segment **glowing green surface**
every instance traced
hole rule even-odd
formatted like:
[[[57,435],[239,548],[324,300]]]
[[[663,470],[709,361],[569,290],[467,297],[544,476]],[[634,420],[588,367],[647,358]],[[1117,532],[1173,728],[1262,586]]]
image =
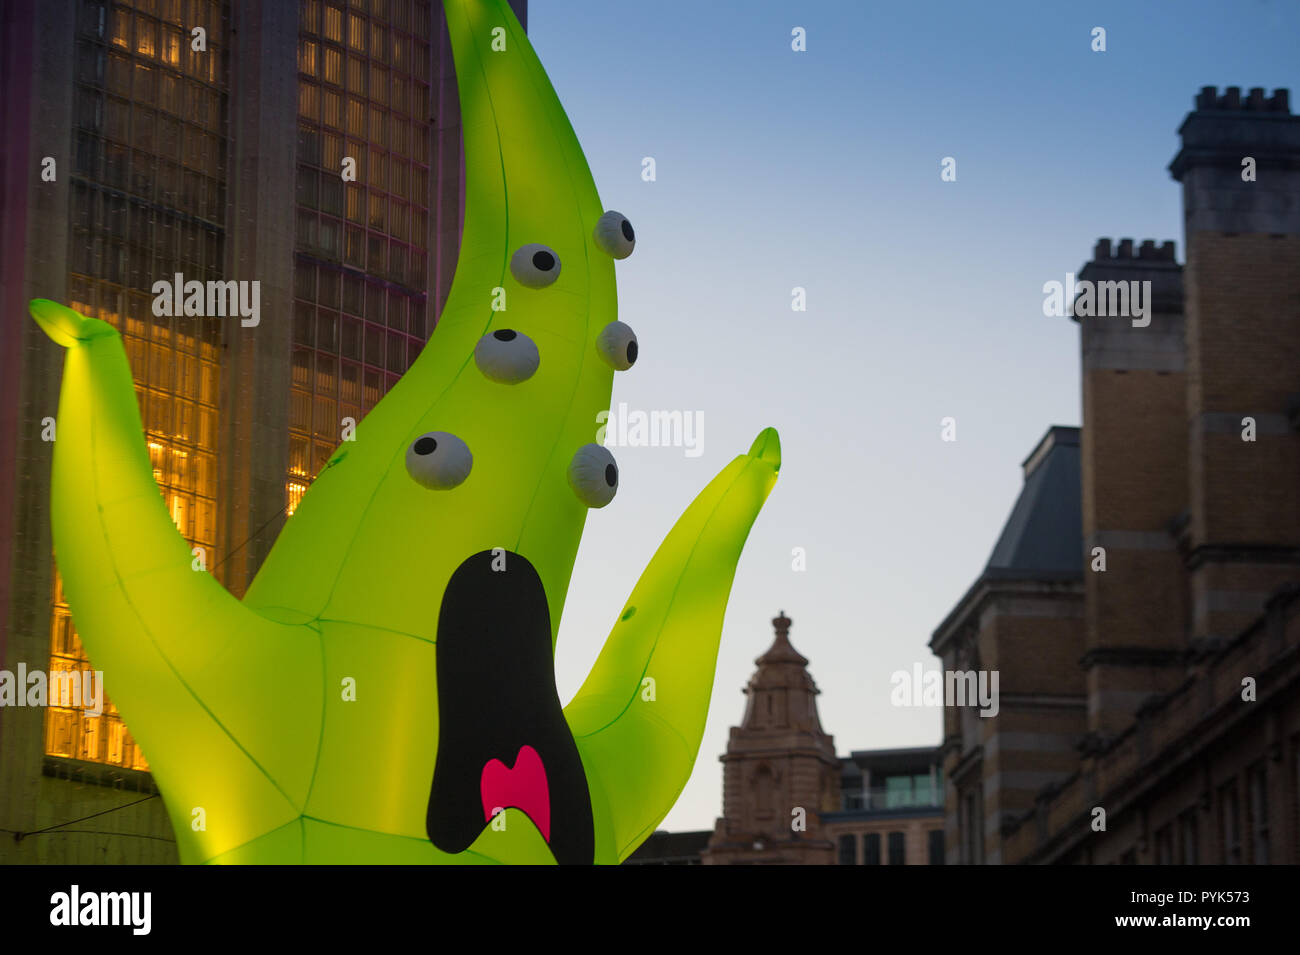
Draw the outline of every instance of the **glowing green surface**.
[[[595,338],[617,316],[613,260],[594,246],[592,230],[603,209],[577,139],[522,29],[502,0],[446,0],[463,116],[467,174],[465,227],[454,284],[429,348],[339,449],[300,502],[242,603],[200,570],[167,513],[152,474],[126,356],[116,330],[45,299],[31,302],[32,315],[67,350],[54,455],[52,519],[57,561],[82,642],[150,762],[173,822],[183,862],[552,862],[547,845],[525,814],[509,809],[504,832],[488,827],[467,852],[450,856],[431,845],[425,831],[438,728],[435,641],[441,597],[451,573],[471,554],[500,547],[527,557],[545,585],[554,640],[587,511],[565,479],[573,452],[594,439],[598,412],[610,406],[613,371],[597,354]],[[769,428],[709,484],[676,524],[646,569],[582,689],[565,710],[588,779],[595,824],[596,862],[624,859],[664,818],[689,776],[704,728],[725,606],[741,547],[780,469],[779,441]],[[412,480],[403,461],[409,444],[428,431],[449,431],[466,441],[475,456],[469,478],[453,490],[430,491]],[[538,343],[541,367],[522,384],[501,385],[480,374],[471,356],[479,337],[496,328],[516,328]],[[514,250],[531,241],[555,248],[563,267],[554,285],[533,291],[516,282],[506,266]],[[496,287],[507,290],[507,310],[491,311]],[[493,52],[493,28],[505,28],[506,50]],[[653,702],[641,697],[645,676],[657,683]],[[343,700],[343,680],[355,679],[356,701]],[[207,828],[194,830],[194,810],[202,808]]]

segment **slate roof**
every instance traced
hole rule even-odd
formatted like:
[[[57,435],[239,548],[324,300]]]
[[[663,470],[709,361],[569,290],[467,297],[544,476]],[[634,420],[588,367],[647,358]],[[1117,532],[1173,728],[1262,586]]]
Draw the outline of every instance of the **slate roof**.
[[[1024,485],[981,576],[991,577],[1032,579],[1082,575],[1084,563],[1082,538],[1080,428],[1053,425],[1022,464],[1025,471]]]

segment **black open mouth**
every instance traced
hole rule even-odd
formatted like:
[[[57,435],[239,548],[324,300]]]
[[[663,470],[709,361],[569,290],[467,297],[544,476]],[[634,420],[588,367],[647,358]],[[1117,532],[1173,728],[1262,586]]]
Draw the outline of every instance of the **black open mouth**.
[[[435,847],[452,854],[465,850],[482,834],[495,814],[512,807],[525,813],[546,840],[560,864],[591,864],[594,856],[594,833],[589,791],[579,754],[563,714],[555,685],[549,610],[542,581],[528,559],[511,551],[482,551],[465,560],[451,576],[442,603],[437,634],[438,750],[427,816],[427,832]]]

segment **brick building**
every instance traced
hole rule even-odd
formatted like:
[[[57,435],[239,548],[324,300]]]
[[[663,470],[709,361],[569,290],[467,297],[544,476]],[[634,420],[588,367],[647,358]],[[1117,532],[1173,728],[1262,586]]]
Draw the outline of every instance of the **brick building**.
[[[1112,316],[1076,318],[1080,326],[1083,428],[1052,428],[1025,465],[1026,485],[985,573],[935,632],[930,645],[948,668],[1000,670],[1000,715],[985,720],[968,709],[948,708],[944,713],[945,827],[949,863],[1300,863],[1300,118],[1290,113],[1287,91],[1204,89],[1179,130],[1183,143],[1169,170],[1183,188],[1186,262],[1179,267],[1171,243],[1100,240],[1079,281],[1151,283],[1150,323]],[[998,564],[1003,542],[1038,526],[1013,568]],[[1043,497],[1030,487],[1053,461],[1063,475],[1054,493]]]
[[[927,864],[944,861],[935,834],[942,834],[941,781],[935,748],[857,751],[844,758],[836,755],[833,738],[822,730],[816,704],[817,688],[807,668],[808,662],[789,642],[790,619],[783,614],[774,619],[775,641],[756,661],[757,669],[744,691],[747,699],[741,726],[731,728],[727,751],[720,758],[724,768],[723,811],[701,857],[704,864],[850,865]],[[665,853],[669,839],[681,840],[689,834],[656,834],[629,862],[654,861]]]

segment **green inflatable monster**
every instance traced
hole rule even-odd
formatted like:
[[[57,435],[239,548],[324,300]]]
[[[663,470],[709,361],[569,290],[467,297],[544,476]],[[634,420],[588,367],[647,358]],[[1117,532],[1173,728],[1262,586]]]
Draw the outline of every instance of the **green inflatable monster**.
[[[613,374],[636,361],[637,339],[616,317],[614,260],[630,254],[636,235],[620,213],[604,212],[573,130],[528,40],[504,0],[445,0],[462,106],[467,177],[464,233],[454,283],[431,344],[330,460],[292,515],[242,602],[193,564],[154,483],[126,355],[114,328],[47,300],[32,301],[30,311],[52,339],[67,348],[53,467],[52,519],[57,561],[84,645],[149,759],[186,863],[618,863],[661,822],[689,777],[703,734],[725,606],[741,548],[780,468],[779,438],[768,428],[708,485],[671,530],[634,589],[587,680],[567,708],[560,705],[552,669],[556,634],[587,510],[610,502],[619,483],[615,459],[594,439],[598,412],[610,406]]]

